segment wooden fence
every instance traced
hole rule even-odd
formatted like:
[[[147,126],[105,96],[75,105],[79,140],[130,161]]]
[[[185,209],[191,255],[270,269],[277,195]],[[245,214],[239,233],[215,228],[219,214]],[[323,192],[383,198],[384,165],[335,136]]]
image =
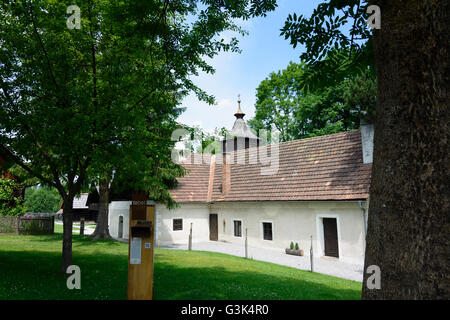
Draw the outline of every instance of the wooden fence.
[[[26,214],[23,216],[0,216],[0,233],[30,234],[54,234],[54,215],[42,214]]]

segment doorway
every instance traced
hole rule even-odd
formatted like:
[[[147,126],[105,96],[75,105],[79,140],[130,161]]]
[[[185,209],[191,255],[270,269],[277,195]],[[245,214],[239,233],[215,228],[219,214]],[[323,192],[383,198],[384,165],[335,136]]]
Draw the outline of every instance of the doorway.
[[[210,234],[210,240],[215,241],[219,240],[218,239],[218,215],[216,214],[210,214],[209,216]]]
[[[323,218],[323,224],[324,246],[324,255],[339,258],[338,240],[337,223],[336,218]]]
[[[118,234],[118,238],[123,238],[123,216],[119,216]]]

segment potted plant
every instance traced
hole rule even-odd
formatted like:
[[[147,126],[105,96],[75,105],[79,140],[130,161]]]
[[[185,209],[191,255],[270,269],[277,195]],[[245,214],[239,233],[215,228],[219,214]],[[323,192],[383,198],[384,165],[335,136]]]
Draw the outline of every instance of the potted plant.
[[[295,247],[293,242],[290,243],[290,248],[286,248],[285,250],[286,254],[296,255],[299,256],[303,256],[304,253],[303,250],[299,249],[299,247],[298,243],[295,243]]]

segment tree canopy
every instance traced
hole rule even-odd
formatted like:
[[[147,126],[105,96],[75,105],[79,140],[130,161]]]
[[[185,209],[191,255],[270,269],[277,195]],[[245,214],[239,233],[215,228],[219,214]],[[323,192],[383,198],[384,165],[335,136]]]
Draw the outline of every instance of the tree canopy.
[[[334,85],[347,78],[369,71],[375,77],[375,62],[373,50],[372,33],[366,23],[368,15],[367,11],[368,1],[364,0],[331,0],[319,4],[309,18],[295,13],[289,15],[281,29],[281,35],[288,39],[294,48],[300,43],[307,48],[300,56],[301,60],[306,63],[309,67],[302,77],[304,85],[312,89]]]
[[[25,190],[24,206],[27,212],[42,213],[56,213],[60,208],[62,201],[61,197],[59,193],[55,188],[41,187],[32,187]]]
[[[282,34],[295,46],[298,42],[306,45],[306,52],[300,55],[311,69],[303,79],[311,87],[330,86],[352,75],[368,71],[374,74],[376,65],[377,83],[376,110],[374,125],[374,150],[370,191],[370,211],[368,217],[362,299],[448,299],[450,295],[448,280],[449,267],[448,261],[449,233],[448,159],[449,123],[449,65],[450,3],[445,0],[412,0],[408,1],[386,0],[331,0],[320,3],[309,19],[295,14],[287,18]],[[369,31],[366,24],[368,4],[378,7],[380,27]],[[368,285],[375,276],[381,277],[381,288],[373,288]],[[378,267],[378,275],[371,273],[369,266]],[[356,90],[355,99],[361,99],[360,91]],[[344,63],[340,63],[339,56],[347,57]],[[357,90],[362,85],[357,81],[354,86]]]
[[[375,114],[376,96],[376,77],[371,30],[366,24],[368,2],[363,0],[331,0],[319,4],[309,18],[295,13],[289,14],[281,30],[281,35],[288,39],[294,48],[300,43],[307,49],[300,54],[301,63],[291,63],[283,70],[271,73],[268,78],[262,81],[257,89],[256,113],[254,118],[249,121],[249,125],[255,130],[276,128],[280,133],[280,140],[282,141],[333,133],[358,128],[361,120],[372,122]]]
[[[13,179],[3,178],[0,177],[0,216],[15,216],[20,215],[24,213],[26,209],[24,206],[22,195],[22,185],[14,180]]]
[[[80,15],[79,28],[68,28],[70,1],[37,0],[20,2],[4,0],[0,5],[0,86],[2,98],[0,102],[0,151],[45,185],[56,187],[64,201],[63,273],[71,258],[71,210],[73,198],[83,187],[97,180],[106,169],[120,168],[128,174],[128,180],[136,189],[144,184],[150,187],[161,182],[171,169],[179,170],[170,163],[170,135],[166,135],[179,111],[178,106],[182,98],[191,91],[200,99],[212,103],[214,99],[194,84],[190,77],[200,70],[211,74],[214,70],[205,60],[224,50],[238,51],[236,38],[227,43],[219,37],[221,32],[228,30],[244,33],[236,23],[236,19],[248,19],[275,8],[275,1],[186,1],[145,1],[129,0],[123,1],[93,0],[79,2]],[[160,183],[156,195],[168,196]],[[152,174],[143,180],[143,172]]]
[[[255,118],[248,120],[249,126],[257,132],[262,129],[269,130],[273,127],[280,132],[280,141],[287,141],[302,138],[334,133],[359,128],[360,118],[370,118],[374,114],[376,98],[376,81],[369,72],[344,79],[340,82],[330,86],[324,86],[318,87],[314,90],[307,89],[304,85],[304,74],[310,68],[304,63],[295,63],[291,62],[286,69],[271,73],[268,78],[262,81],[257,89],[255,109]]]

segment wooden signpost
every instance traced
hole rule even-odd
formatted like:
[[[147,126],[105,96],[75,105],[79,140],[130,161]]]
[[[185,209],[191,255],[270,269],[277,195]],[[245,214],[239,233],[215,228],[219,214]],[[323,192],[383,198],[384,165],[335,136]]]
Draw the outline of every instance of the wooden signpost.
[[[155,208],[151,205],[147,205],[147,194],[142,192],[134,192],[132,198],[132,204],[130,208],[129,239],[128,270],[128,300],[152,300],[153,296],[154,235],[155,213]]]

